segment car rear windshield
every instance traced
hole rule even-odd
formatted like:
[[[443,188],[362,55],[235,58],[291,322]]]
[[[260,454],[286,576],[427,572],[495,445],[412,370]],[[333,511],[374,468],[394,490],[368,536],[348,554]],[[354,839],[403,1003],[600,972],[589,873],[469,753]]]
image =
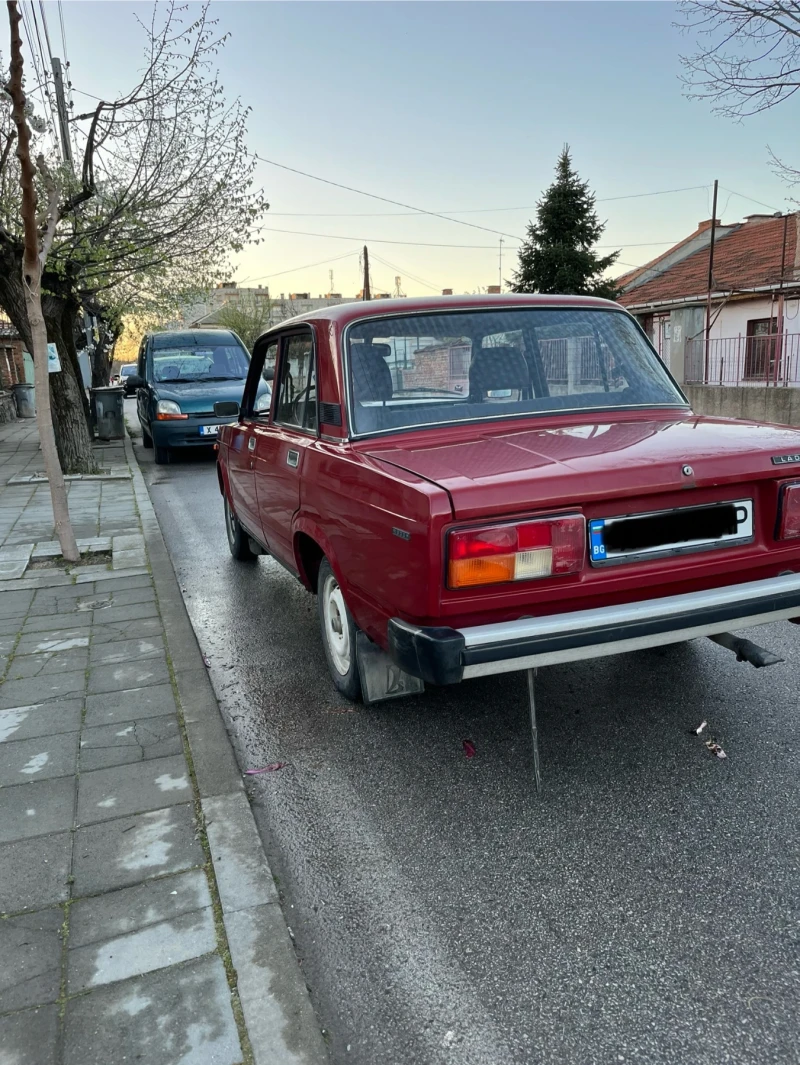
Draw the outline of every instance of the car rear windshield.
[[[135,364],[129,364],[131,365],[122,366],[120,370],[120,376],[128,376],[135,373],[137,368]]]
[[[460,423],[576,410],[687,405],[631,317],[621,311],[572,308],[534,309],[500,308],[486,311],[437,313],[367,320],[353,324],[347,331],[347,369],[349,381],[351,429],[357,435],[442,423]]]
[[[248,375],[248,358],[244,350],[236,345],[221,345],[207,348],[186,348],[156,349],[153,354],[153,378],[156,383],[198,381],[242,380]]]

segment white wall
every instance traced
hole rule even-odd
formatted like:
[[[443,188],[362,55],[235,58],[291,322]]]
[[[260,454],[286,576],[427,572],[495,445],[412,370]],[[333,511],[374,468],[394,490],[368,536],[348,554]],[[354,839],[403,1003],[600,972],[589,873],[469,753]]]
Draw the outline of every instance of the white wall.
[[[747,324],[750,320],[777,317],[778,301],[768,297],[750,300],[734,301],[725,305],[713,325],[711,331],[711,339],[745,337],[747,333]],[[800,301],[796,300],[786,300],[784,309],[785,333],[800,333]],[[717,310],[712,307],[712,318]]]

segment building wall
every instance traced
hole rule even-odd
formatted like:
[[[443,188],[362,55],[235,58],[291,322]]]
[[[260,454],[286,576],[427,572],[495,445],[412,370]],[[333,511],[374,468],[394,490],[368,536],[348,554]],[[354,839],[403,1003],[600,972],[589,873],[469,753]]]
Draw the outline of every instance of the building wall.
[[[26,379],[22,341],[0,337],[0,387],[6,390],[16,383],[24,383]]]
[[[699,414],[796,426],[800,426],[800,388],[753,386],[744,387],[709,385],[684,385],[683,389],[695,413]]]

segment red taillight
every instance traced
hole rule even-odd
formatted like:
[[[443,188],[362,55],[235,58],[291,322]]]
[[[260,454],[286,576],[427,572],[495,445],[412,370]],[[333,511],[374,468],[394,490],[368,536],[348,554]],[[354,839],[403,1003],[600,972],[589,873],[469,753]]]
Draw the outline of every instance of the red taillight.
[[[800,483],[783,486],[781,491],[779,511],[780,516],[777,539],[791,539],[800,537]]]
[[[583,567],[585,552],[585,521],[581,514],[525,522],[513,525],[494,526],[471,530],[454,530],[449,535],[448,570],[448,586],[452,589],[543,578],[577,572]]]

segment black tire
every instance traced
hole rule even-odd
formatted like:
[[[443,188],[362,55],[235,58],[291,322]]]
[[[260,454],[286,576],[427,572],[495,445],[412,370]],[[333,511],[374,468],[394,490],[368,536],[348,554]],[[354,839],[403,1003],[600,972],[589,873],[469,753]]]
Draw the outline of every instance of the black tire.
[[[142,440],[144,448],[153,449],[153,440],[151,436],[143,426],[142,428]]]
[[[226,494],[224,498],[225,520],[226,529],[230,551],[233,557],[239,561],[254,562],[258,556],[251,549],[248,535],[243,529],[235,515]]]
[[[171,453],[169,448],[156,445],[154,449],[155,455],[154,454],[156,464],[163,465],[169,464],[171,460]]]
[[[358,629],[345,602],[337,581],[327,559],[323,559],[319,568],[317,592],[318,610],[323,646],[330,674],[337,690],[350,701],[359,701],[362,693],[356,653],[356,636]]]

